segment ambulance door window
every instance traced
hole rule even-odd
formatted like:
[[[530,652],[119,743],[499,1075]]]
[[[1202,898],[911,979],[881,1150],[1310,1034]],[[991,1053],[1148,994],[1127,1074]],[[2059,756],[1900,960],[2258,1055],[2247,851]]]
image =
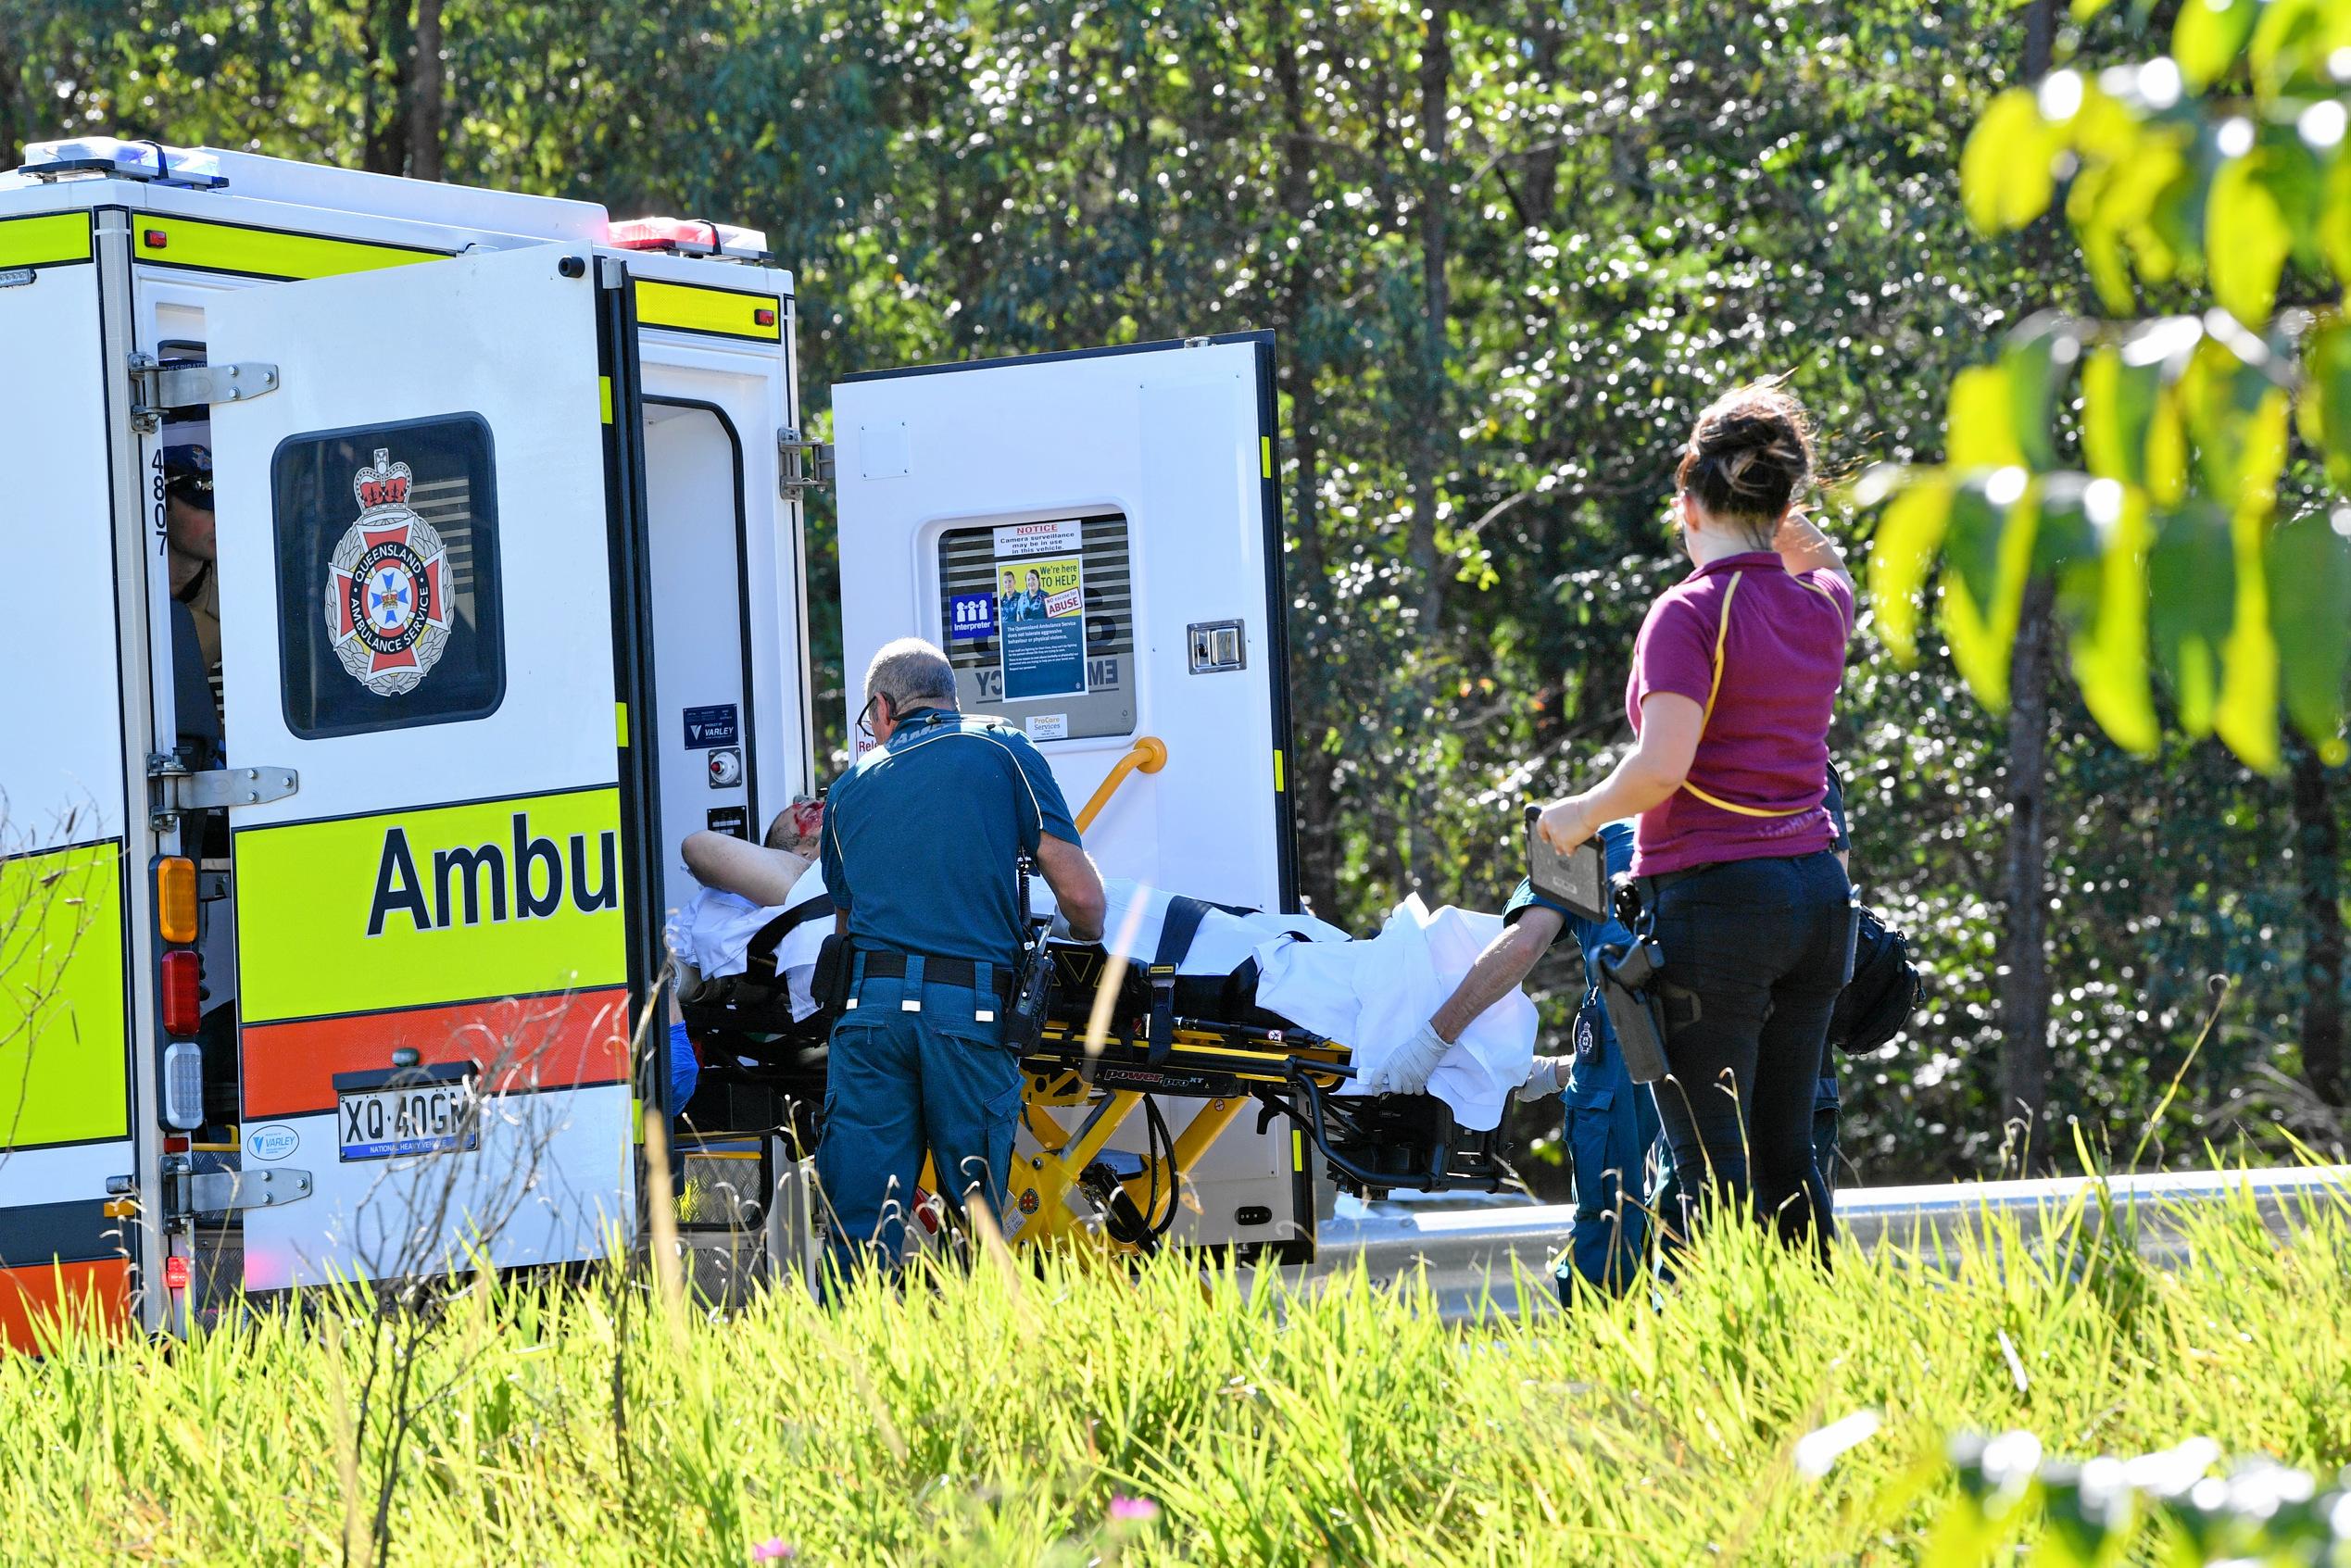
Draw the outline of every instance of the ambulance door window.
[[[460,415],[294,436],[277,447],[271,470],[284,716],[292,733],[308,739],[484,718],[499,708],[505,687],[492,437],[479,415]]]
[[[939,621],[964,709],[1001,715],[1038,741],[1131,735],[1135,730],[1134,629],[1129,566],[1129,525],[1125,514],[1113,512],[949,530],[938,541]]]

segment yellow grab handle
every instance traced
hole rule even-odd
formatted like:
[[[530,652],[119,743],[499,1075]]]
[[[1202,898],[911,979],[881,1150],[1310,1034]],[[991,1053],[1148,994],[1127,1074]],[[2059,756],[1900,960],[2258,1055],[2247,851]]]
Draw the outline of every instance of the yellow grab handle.
[[[1165,744],[1154,736],[1145,736],[1138,739],[1127,753],[1121,757],[1077,815],[1075,823],[1081,833],[1087,830],[1124,781],[1133,772],[1155,773],[1166,764],[1168,755]]]

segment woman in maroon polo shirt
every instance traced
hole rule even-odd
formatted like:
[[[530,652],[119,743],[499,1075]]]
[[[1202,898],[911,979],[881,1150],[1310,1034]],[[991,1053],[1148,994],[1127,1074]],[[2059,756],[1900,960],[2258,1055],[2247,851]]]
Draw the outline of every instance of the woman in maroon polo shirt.
[[[1568,849],[1617,816],[1639,814],[1634,864],[1663,953],[1668,1075],[1654,1087],[1661,1123],[1679,1171],[1708,1173],[1704,1201],[1745,1200],[1791,1244],[1808,1243],[1827,1261],[1829,1199],[1814,1163],[1808,1131],[1829,1019],[1849,962],[1851,887],[1830,847],[1835,831],[1824,804],[1828,734],[1854,615],[1854,588],[1837,548],[1804,517],[1798,501],[1812,474],[1812,438],[1802,405],[1775,384],[1733,391],[1703,411],[1678,469],[1677,521],[1693,571],[1653,602],[1637,641],[1626,703],[1637,744],[1602,784],[1546,808],[1540,831]],[[1693,1215],[1661,1216],[1686,1236]]]

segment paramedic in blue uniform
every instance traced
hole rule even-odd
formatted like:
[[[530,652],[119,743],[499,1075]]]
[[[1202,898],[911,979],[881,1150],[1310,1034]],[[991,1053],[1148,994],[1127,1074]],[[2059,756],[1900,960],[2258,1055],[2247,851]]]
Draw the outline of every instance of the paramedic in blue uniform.
[[[958,1212],[974,1198],[1000,1213],[1025,1076],[1001,1035],[1025,934],[1018,863],[1026,855],[1047,882],[1074,938],[1100,939],[1106,893],[1048,764],[1023,734],[995,720],[959,713],[952,668],[936,645],[904,638],[877,652],[865,677],[866,704],[860,722],[876,743],[832,786],[823,816],[822,871],[854,952],[849,997],[832,1032],[824,1126],[817,1156],[836,1270],[898,1261],[924,1154],[931,1155],[943,1198]]]

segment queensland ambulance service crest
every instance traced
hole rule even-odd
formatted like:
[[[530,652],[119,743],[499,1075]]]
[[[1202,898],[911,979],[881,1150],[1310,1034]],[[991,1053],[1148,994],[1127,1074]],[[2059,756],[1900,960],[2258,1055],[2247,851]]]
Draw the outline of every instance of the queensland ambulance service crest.
[[[437,532],[408,505],[413,474],[407,464],[391,462],[388,449],[378,448],[372,465],[356,471],[353,486],[361,509],[333,555],[323,608],[336,654],[350,675],[377,696],[395,696],[412,691],[433,669],[446,648],[451,627],[446,546]]]

